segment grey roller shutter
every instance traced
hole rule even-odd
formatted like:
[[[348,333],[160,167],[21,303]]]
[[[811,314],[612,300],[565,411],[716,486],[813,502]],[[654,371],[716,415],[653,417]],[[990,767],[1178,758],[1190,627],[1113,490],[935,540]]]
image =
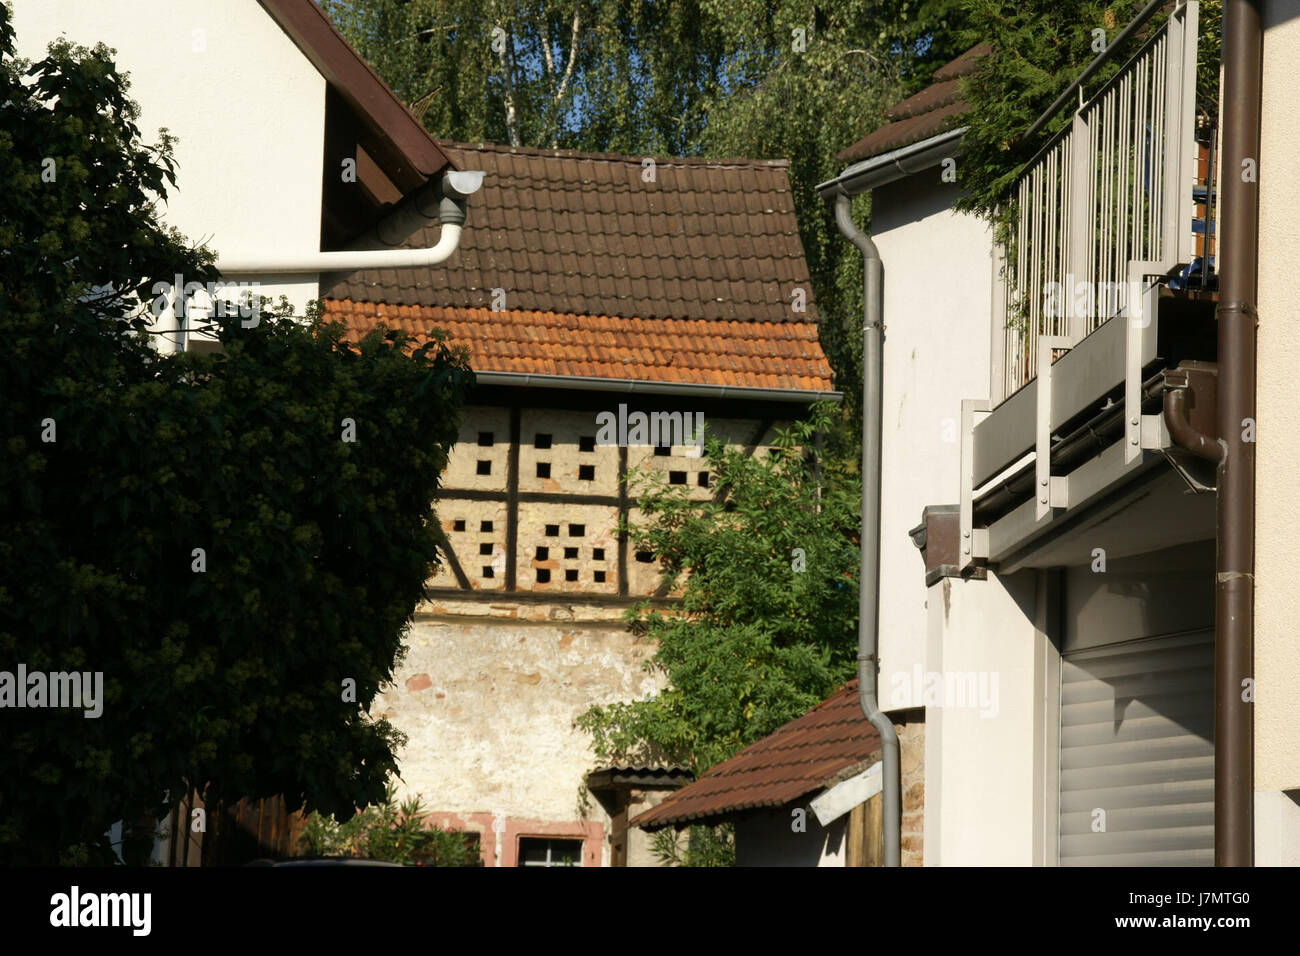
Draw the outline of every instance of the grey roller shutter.
[[[1060,803],[1059,857],[1061,865],[1144,866],[1213,866],[1214,772],[1213,729],[1213,631],[1198,631],[1066,653],[1061,664]],[[1104,832],[1095,832],[1096,810],[1104,811]]]

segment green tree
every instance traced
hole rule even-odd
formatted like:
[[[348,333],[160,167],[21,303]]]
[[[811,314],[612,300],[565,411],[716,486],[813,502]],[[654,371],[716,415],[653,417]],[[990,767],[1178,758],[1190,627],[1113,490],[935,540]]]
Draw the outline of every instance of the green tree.
[[[190,786],[217,800],[284,794],[288,803],[345,816],[384,797],[402,735],[367,712],[380,687],[391,680],[409,618],[437,558],[437,524],[432,505],[470,375],[461,357],[436,340],[414,347],[395,332],[346,343],[341,327],[263,317],[250,329],[236,315],[215,321],[224,353],[163,355],[150,342],[147,303],[157,280],[214,278],[210,256],[161,226],[157,206],[174,180],[170,141],[142,144],[125,80],[102,45],[90,51],[58,41],[30,70],[15,60],[10,12],[0,6],[0,304],[0,578],[0,671],[103,673],[100,717],[69,709],[13,709],[15,687],[0,680],[5,745],[0,762],[0,864],[111,860],[103,835],[113,822],[157,819]],[[344,441],[344,418],[355,423],[355,441]]]
[[[771,456],[751,457],[710,437],[705,443],[710,470],[717,478],[719,493],[711,503],[691,501],[687,492],[652,472],[634,473],[629,480],[647,520],[631,530],[638,548],[657,554],[669,589],[681,588],[680,602],[669,611],[643,606],[629,610],[627,619],[634,632],[656,646],[646,668],[666,680],[667,688],[649,699],[592,706],[578,724],[592,734],[598,759],[622,763],[667,762],[686,765],[699,774],[817,704],[853,674],[856,646],[858,493],[856,479],[837,469],[820,470],[802,454],[834,412],[823,404],[807,419],[782,432]]]
[[[973,74],[963,80],[964,96],[970,104],[961,165],[964,194],[955,207],[984,217],[995,224],[997,240],[1009,246],[1015,209],[1009,192],[1031,158],[1073,118],[1070,108],[1062,109],[1032,137],[1025,135],[1033,123],[1096,56],[1099,36],[1109,44],[1145,4],[1142,0],[1087,0],[1066,4],[1051,0],[962,0],[967,42],[988,42],[992,49]],[[1198,64],[1198,95],[1202,126],[1215,121],[1217,98],[1221,2],[1206,0],[1201,4]],[[1091,95],[1122,67],[1126,58],[1166,20],[1158,13],[1089,79],[1084,95]]]

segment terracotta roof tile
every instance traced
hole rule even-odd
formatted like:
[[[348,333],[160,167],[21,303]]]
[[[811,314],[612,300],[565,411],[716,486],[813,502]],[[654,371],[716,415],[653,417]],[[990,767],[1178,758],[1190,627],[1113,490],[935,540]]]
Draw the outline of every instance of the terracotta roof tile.
[[[719,322],[571,314],[514,309],[496,312],[486,309],[359,302],[346,299],[324,299],[323,317],[345,323],[351,340],[356,340],[381,323],[419,337],[434,329],[446,330],[450,344],[468,346],[471,366],[478,372],[515,372],[663,382],[698,383],[814,391],[831,391],[831,370],[818,344],[817,327],[813,322]]]
[[[856,679],[821,704],[707,771],[699,780],[671,794],[655,807],[632,819],[634,825],[651,828],[699,822],[754,808],[782,806],[840,781],[877,756],[881,747],[877,731],[864,719],[858,700]]]

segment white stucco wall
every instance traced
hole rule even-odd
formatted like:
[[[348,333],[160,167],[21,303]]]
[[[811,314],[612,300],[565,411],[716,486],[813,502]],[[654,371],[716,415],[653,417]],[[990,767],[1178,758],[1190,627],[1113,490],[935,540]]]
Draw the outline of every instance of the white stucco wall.
[[[557,609],[533,608],[534,621],[493,606],[494,618],[478,606],[479,616],[462,618],[452,614],[420,614],[407,636],[407,651],[393,686],[378,698],[374,709],[410,738],[399,756],[402,794],[420,794],[429,810],[467,816],[484,813],[554,822],[577,822],[583,781],[596,764],[587,734],[575,727],[575,720],[593,704],[613,699],[632,700],[657,692],[661,683],[642,668],[653,647],[630,636],[614,608],[559,608],[570,620],[557,618]],[[598,806],[593,805],[592,818],[605,819]]]
[[[1300,491],[1295,482],[1295,436],[1300,433],[1300,393],[1294,383],[1294,369],[1300,365],[1300,330],[1294,318],[1294,264],[1300,256],[1300,183],[1294,173],[1296,155],[1300,155],[1300,8],[1291,0],[1268,0],[1265,5],[1264,75],[1260,167],[1259,306],[1257,412],[1255,659],[1256,685],[1255,723],[1256,855],[1259,863],[1291,863],[1300,858],[1300,717],[1300,644],[1294,635],[1300,616],[1300,594],[1294,585],[1294,533],[1300,525]]]
[[[963,399],[989,396],[990,301],[992,292],[991,235],[985,223],[951,211],[959,187],[942,182],[940,166],[877,189],[873,195],[872,234],[884,264],[884,345],[880,617],[882,686],[888,687],[892,675],[925,665],[926,601],[923,561],[907,532],[920,523],[923,506],[959,502],[960,404]],[[887,706],[910,706],[913,702],[889,700]]]
[[[61,35],[85,47],[101,42],[115,49],[118,69],[130,74],[130,95],[140,106],[139,128],[145,143],[156,143],[160,126],[176,137],[177,183],[164,207],[164,219],[191,239],[226,254],[317,252],[320,238],[325,80],[256,0],[13,0],[19,56],[40,60],[49,42]],[[306,301],[317,296],[317,276],[259,278],[261,293],[277,301],[283,293],[301,310]]]
[[[1034,863],[1035,780],[1035,667],[1036,647],[1034,622],[1035,576],[1031,570],[1002,580],[991,573],[987,580],[942,579],[930,588],[931,670],[944,675],[975,675],[976,684],[983,680],[993,706],[971,706],[969,700],[941,698],[941,705],[926,707],[925,865],[1030,865]]]

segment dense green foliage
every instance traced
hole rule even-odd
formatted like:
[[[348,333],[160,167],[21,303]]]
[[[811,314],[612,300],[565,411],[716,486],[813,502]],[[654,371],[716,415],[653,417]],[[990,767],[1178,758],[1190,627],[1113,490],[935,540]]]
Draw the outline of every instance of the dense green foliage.
[[[422,866],[462,867],[476,865],[480,859],[473,846],[462,833],[427,825],[422,818],[425,812],[417,795],[398,802],[395,787],[390,785],[383,801],[368,807],[342,824],[321,813],[309,813],[300,841],[300,849],[305,856],[316,858],[360,858]]]
[[[1014,210],[1008,193],[1030,159],[1073,118],[1070,108],[1061,109],[1033,138],[1024,135],[1032,124],[1097,55],[1095,30],[1102,30],[1109,44],[1145,4],[1144,0],[1086,0],[1065,4],[1055,0],[962,0],[969,43],[988,42],[993,50],[962,85],[970,105],[959,176],[964,192],[956,207],[982,216],[995,224],[999,241],[1007,244]],[[1201,3],[1198,82],[1202,124],[1216,112],[1221,8],[1218,0]],[[1087,81],[1084,94],[1089,97],[1122,67],[1125,61],[1166,19],[1158,13]]]
[[[656,646],[647,668],[666,679],[669,686],[651,699],[594,706],[579,719],[579,726],[593,734],[598,759],[621,763],[666,762],[684,765],[699,773],[808,710],[852,676],[856,649],[858,492],[856,479],[834,470],[820,471],[800,454],[832,412],[822,405],[810,419],[782,432],[774,455],[751,457],[712,438],[705,440],[709,467],[725,496],[704,505],[652,473],[634,473],[631,481],[646,519],[630,529],[638,546],[659,556],[668,585],[682,588],[679,606],[667,612],[643,605],[627,614],[633,630]]]
[[[715,827],[703,826],[689,826],[681,833],[669,827],[656,831],[652,838],[652,851],[659,863],[665,866],[694,867],[726,867],[735,865],[734,827],[730,824],[723,824]]]
[[[958,0],[837,0],[813,5],[806,0],[578,0],[562,3],[516,0],[322,0],[322,7],[385,81],[408,103],[420,103],[426,128],[440,138],[631,154],[788,159],[798,221],[821,322],[821,342],[846,398],[844,422],[830,434],[830,451],[856,461],[860,430],[862,257],[838,234],[831,212],[812,187],[842,171],[835,155],[880,124],[885,107],[928,82],[934,68],[962,52],[953,17]],[[866,197],[856,203],[861,221],[868,212]]]
[[[807,711],[852,677],[856,657],[859,487],[855,476],[837,465],[824,468],[803,452],[832,420],[834,409],[820,404],[810,418],[781,433],[771,455],[754,457],[707,437],[705,451],[719,493],[703,507],[683,489],[665,484],[662,475],[647,471],[629,476],[645,519],[630,529],[636,546],[659,556],[667,585],[681,597],[667,612],[644,605],[628,611],[627,619],[633,631],[656,646],[646,668],[667,682],[660,694],[638,701],[595,705],[578,718],[578,726],[591,734],[599,761],[615,763],[676,763],[698,774]],[[735,860],[731,827],[691,827],[683,837],[668,828],[655,835],[654,849],[661,861],[678,866],[727,866]]]
[[[399,659],[403,632],[436,558],[434,497],[470,374],[459,357],[435,341],[413,350],[396,335],[347,345],[340,327],[264,318],[249,329],[236,317],[219,321],[224,354],[160,354],[149,341],[147,300],[155,280],[212,278],[210,257],[161,227],[157,207],[173,177],[169,142],[143,145],[125,81],[102,46],[92,51],[59,43],[26,74],[14,58],[9,13],[0,7],[0,303],[0,660],[0,670],[103,672],[102,717],[68,709],[5,709],[0,774],[0,863],[108,860],[103,834],[113,822],[157,819],[191,785],[211,800],[284,794],[290,808],[303,804],[345,816],[383,797],[401,735],[366,711]],[[355,421],[355,442],[342,441],[345,417]]]

